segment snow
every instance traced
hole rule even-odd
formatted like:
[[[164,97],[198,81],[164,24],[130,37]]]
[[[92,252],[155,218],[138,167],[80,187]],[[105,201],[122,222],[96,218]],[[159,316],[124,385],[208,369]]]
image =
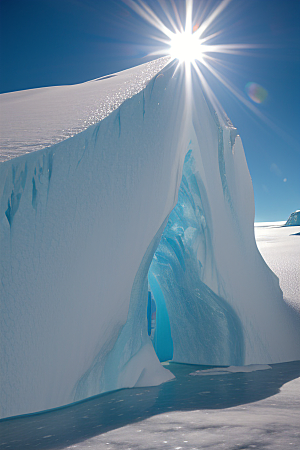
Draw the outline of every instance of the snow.
[[[156,386],[175,377],[170,375],[170,372],[164,369],[162,365],[157,366],[157,357],[153,350],[152,344],[148,343],[141,348],[131,359],[125,368],[122,376],[123,386],[119,387],[131,387]],[[134,377],[135,372],[138,376]]]
[[[173,378],[173,374],[159,362],[148,334],[147,319],[148,273],[152,260],[156,262],[150,271],[149,281],[152,290],[158,286],[162,294],[158,311],[166,307],[175,361],[197,364],[230,365],[268,364],[300,359],[299,328],[290,308],[283,301],[277,278],[266,265],[256,248],[253,229],[254,205],[252,186],[240,137],[226,118],[218,117],[206,99],[198,80],[193,80],[193,93],[187,91],[182,71],[168,65],[133,97],[127,83],[132,74],[139,74],[141,81],[135,89],[140,90],[150,78],[149,71],[142,67],[114,77],[63,89],[49,88],[2,95],[0,99],[13,122],[3,122],[7,145],[0,168],[0,180],[1,356],[1,418],[25,414],[62,406],[102,393],[122,388],[162,383]],[[93,99],[112,95],[107,111],[99,115]],[[125,81],[118,109],[108,114],[116,103],[114,95]],[[96,117],[100,122],[87,126],[81,118]],[[75,108],[75,104],[91,106],[86,114]],[[155,71],[166,64],[166,59],[155,63]],[[166,320],[161,323],[161,331],[167,331]],[[63,134],[66,128],[75,136]]]
[[[300,226],[290,227],[279,226],[283,223],[274,222],[266,225],[256,224],[255,229],[256,242],[259,250],[267,264],[279,279],[280,286],[283,292],[283,296],[286,303],[292,307],[300,313],[300,240],[299,236],[300,230]]]
[[[53,145],[75,135],[101,120],[107,116],[127,99],[144,89],[148,81],[154,77],[169,61],[170,57],[164,57],[127,70],[75,85],[55,86],[1,94],[0,127],[1,131],[0,138],[0,162]]]
[[[39,414],[0,421],[0,441],[1,449],[14,450],[22,450],[26,448],[53,449],[122,449],[173,449],[180,447],[185,450],[204,448],[232,450],[234,448],[262,448],[270,450],[285,450],[288,445],[298,450],[300,443],[299,416],[300,401],[300,361],[272,365],[272,369],[241,373],[231,373],[206,377],[190,376],[190,372],[200,367],[173,363],[167,365],[177,377],[173,380],[156,387],[125,389],[95,397],[83,402],[43,414]]]
[[[300,398],[299,400],[300,378],[286,384],[272,396],[264,399],[227,408],[218,407],[202,409],[198,407],[189,411],[171,411],[148,418],[85,440],[76,445],[65,445],[66,450],[76,448],[83,450],[90,449],[94,450],[111,449],[109,450],[136,448],[143,450],[158,449],[171,449],[191,450],[204,448],[213,450],[220,448],[225,450],[240,449],[260,449],[275,450],[298,449],[300,445],[299,416]]]
[[[254,224],[255,228],[262,227],[278,227],[282,226],[287,222],[283,221],[277,221],[275,222],[255,222]]]

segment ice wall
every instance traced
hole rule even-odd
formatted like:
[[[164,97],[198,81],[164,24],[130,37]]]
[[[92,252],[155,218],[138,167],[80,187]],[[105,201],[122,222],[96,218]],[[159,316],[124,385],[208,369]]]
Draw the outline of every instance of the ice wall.
[[[267,267],[256,249],[253,230],[254,208],[251,182],[241,142],[234,129],[221,123],[204,96],[198,79],[193,84],[193,95],[187,92],[183,72],[169,65],[153,79],[144,90],[126,101],[107,117],[74,136],[55,145],[3,162],[0,166],[0,183],[1,356],[1,417],[5,417],[49,409],[109,390],[125,387],[159,384],[173,376],[159,364],[147,332],[147,310],[148,270],[157,246],[163,255],[155,261],[150,272],[160,289],[169,323],[175,359],[184,362],[221,364],[267,363],[299,359],[299,330],[283,301],[277,278]],[[170,285],[175,278],[177,285]]]

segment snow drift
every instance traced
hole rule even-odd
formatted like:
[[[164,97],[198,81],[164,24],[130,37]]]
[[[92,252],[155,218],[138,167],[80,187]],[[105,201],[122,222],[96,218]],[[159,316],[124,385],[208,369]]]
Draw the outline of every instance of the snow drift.
[[[0,166],[1,200],[0,206],[1,220],[1,418],[53,408],[103,392],[119,388],[158,384],[172,378],[172,374],[161,366],[148,334],[147,319],[148,281],[157,306],[157,317],[154,347],[177,362],[221,365],[264,364],[299,359],[299,331],[289,310],[283,301],[277,278],[267,267],[256,248],[253,229],[254,207],[252,188],[241,141],[234,128],[217,116],[203,94],[200,82],[193,79],[193,96],[188,95],[182,72],[169,65],[153,78],[143,90],[127,100],[101,121],[89,126],[74,136],[35,152],[43,129],[33,109],[34,123],[29,121],[32,143],[20,142],[12,131],[6,137],[10,154],[26,150],[31,152],[3,162]],[[43,103],[45,90],[26,91],[21,100],[16,93],[5,94],[4,105],[13,117],[13,109],[26,111],[26,104]],[[63,107],[72,114],[62,99],[61,93],[53,91],[52,101],[63,120]],[[44,121],[48,142],[56,138],[57,128]],[[134,77],[146,70],[142,66],[129,73]],[[101,87],[100,81],[92,84],[96,95]],[[102,82],[118,83],[118,76]],[[84,97],[85,86],[76,90]]]

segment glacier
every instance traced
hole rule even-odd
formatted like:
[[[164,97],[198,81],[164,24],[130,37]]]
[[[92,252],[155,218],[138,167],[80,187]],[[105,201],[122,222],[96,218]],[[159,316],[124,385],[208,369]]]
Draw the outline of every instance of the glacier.
[[[294,313],[284,302],[277,278],[265,263],[257,249],[254,236],[254,203],[252,185],[240,136],[228,120],[215,111],[202,88],[200,80],[192,78],[192,96],[181,68],[176,71],[167,57],[111,76],[80,85],[38,89],[1,95],[1,125],[4,131],[1,139],[0,190],[1,351],[1,418],[56,408],[104,392],[127,387],[156,385],[172,379],[173,375],[159,362],[171,359],[183,363],[236,366],[274,363],[300,359],[300,328]],[[149,292],[156,306],[155,334],[150,337],[147,316]]]

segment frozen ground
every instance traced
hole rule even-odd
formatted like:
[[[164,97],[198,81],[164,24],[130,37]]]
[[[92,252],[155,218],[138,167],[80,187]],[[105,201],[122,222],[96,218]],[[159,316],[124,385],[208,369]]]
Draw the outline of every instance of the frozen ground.
[[[72,449],[85,450],[90,449],[183,449],[262,449],[283,450],[300,448],[299,410],[300,406],[300,361],[273,365],[272,369],[241,373],[232,373],[202,377],[189,375],[206,366],[171,364],[167,367],[176,375],[176,379],[159,386],[148,388],[125,389],[109,394],[105,394],[72,406],[47,413],[0,421],[1,449]]]
[[[271,223],[266,223],[256,224],[255,229],[255,233],[257,245],[260,252],[268,265],[279,278],[280,286],[283,292],[285,301],[295,308],[296,310],[300,311],[300,226],[283,227],[284,222],[275,222]]]
[[[0,421],[0,449],[76,449],[80,450],[153,449],[221,449],[232,450],[255,449],[283,450],[300,448],[300,426],[299,422],[300,400],[300,361],[271,365],[271,369],[246,372],[231,372],[206,376],[190,376],[197,370],[208,370],[209,366],[197,366],[174,364],[169,364],[168,368],[176,375],[176,379],[156,387],[127,389],[99,396],[78,404],[46,413]],[[299,227],[281,228],[275,223],[255,228],[258,246],[265,259],[279,277],[286,300],[299,307],[299,280],[297,276],[297,255],[299,255],[300,237],[294,234],[300,231]]]

